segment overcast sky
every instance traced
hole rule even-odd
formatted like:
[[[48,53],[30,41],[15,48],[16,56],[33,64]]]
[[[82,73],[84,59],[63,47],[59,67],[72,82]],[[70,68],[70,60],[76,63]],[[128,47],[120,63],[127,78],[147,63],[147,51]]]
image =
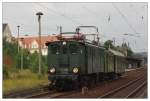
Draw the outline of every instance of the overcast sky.
[[[36,12],[41,11],[45,14],[42,17],[42,34],[45,35],[50,35],[59,33],[58,27],[56,27],[61,25],[63,27],[63,31],[67,32],[70,31],[75,31],[76,26],[85,25],[93,25],[98,27],[99,29],[100,37],[100,41],[103,42],[109,39],[114,40],[115,38],[116,43],[114,44],[119,45],[124,41],[125,42],[129,42],[131,48],[136,52],[141,52],[146,51],[147,53],[148,45],[148,11],[147,13],[148,9],[147,10],[148,4],[146,3],[3,3],[3,23],[8,23],[12,32],[13,36],[17,36],[17,25],[20,25],[20,32],[21,36],[28,35],[26,34],[31,35],[33,36],[38,35],[38,24],[37,19]],[[92,33],[93,30],[88,31]]]

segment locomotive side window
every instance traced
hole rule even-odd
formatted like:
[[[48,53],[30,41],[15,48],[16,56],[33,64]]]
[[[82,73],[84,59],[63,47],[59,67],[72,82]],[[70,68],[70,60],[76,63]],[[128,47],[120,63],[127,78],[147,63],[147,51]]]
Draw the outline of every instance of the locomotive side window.
[[[70,44],[69,49],[70,49],[70,53],[73,54],[74,54],[78,53],[79,49],[79,47],[75,44]]]
[[[51,53],[54,54],[59,54],[60,52],[59,46],[56,44],[52,45],[51,46]]]

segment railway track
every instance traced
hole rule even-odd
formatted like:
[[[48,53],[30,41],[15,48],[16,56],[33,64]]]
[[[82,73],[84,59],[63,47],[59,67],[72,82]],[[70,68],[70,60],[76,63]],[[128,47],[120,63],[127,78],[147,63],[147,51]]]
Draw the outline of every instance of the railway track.
[[[25,98],[29,96],[29,95],[33,95],[37,93],[38,91],[38,93],[42,93],[48,91],[49,91],[48,85],[44,85],[46,86],[42,86],[29,89],[24,89],[17,91],[10,92],[6,94],[3,95],[3,98]]]
[[[48,97],[53,98],[60,98],[74,93],[79,92],[76,90],[72,91],[64,92],[59,92],[51,95]]]
[[[136,98],[134,97],[138,91],[140,91],[140,89],[141,89],[148,83],[146,81],[144,82],[134,90],[125,97],[128,98]]]
[[[99,97],[97,98],[134,98],[134,94],[135,96],[137,92],[141,89],[147,84],[146,78],[147,77],[143,76],[141,77],[140,77],[132,81],[131,81],[124,85],[111,91],[106,93],[103,95],[102,95]]]
[[[101,94],[105,94],[101,96],[99,96],[99,95],[95,97],[96,99],[96,97],[101,98],[136,98],[140,96],[142,96],[145,94],[143,93],[146,87],[147,83],[146,81],[147,81],[146,75],[143,75],[142,77],[143,72],[142,74],[137,74],[137,79],[132,80],[134,81],[129,81],[125,84],[122,86],[118,88],[114,88],[116,89],[112,90],[109,92],[108,91]],[[59,92],[55,91],[57,90],[50,90],[49,91],[48,86],[42,86],[44,87],[35,88],[28,90],[24,90],[24,91],[11,94],[5,95],[4,98],[69,98],[69,96],[73,94],[74,96],[70,98],[75,98],[77,97],[77,93],[78,94],[82,95],[79,93],[81,93],[81,89],[76,90],[71,91]],[[141,95],[137,95],[137,91],[139,94]],[[127,78],[128,75],[124,76]],[[143,92],[141,91],[143,88]]]
[[[78,90],[74,90],[74,91],[60,92],[47,92],[39,94],[34,95],[36,96],[31,96],[28,98],[69,98],[69,96],[73,94],[74,95],[73,99],[74,98],[78,97],[75,95],[80,93],[82,92]],[[134,84],[132,83],[136,83],[141,80],[143,80],[141,79],[145,77],[140,75],[142,74],[138,74],[137,78],[138,76],[138,78],[133,81],[128,81],[128,86]],[[126,98],[130,97],[129,98],[132,98],[136,93],[136,91],[130,91],[132,92],[128,93],[128,97],[125,97]],[[139,89],[143,89],[141,88],[147,83],[143,83],[143,86],[139,87]],[[110,97],[101,97],[104,98],[112,98]],[[124,97],[119,96],[121,97],[119,98],[124,98]],[[120,97],[115,97],[118,98]],[[125,86],[124,88],[126,88]],[[127,78],[127,75],[126,76]],[[138,91],[138,88],[137,89]],[[131,94],[132,93],[134,94]],[[129,95],[130,93],[130,96]]]
[[[56,91],[55,90],[49,91],[48,89],[48,91],[36,93],[36,94],[29,95],[24,98],[40,98],[46,95],[50,95],[54,93],[56,93]]]
[[[72,93],[79,92],[77,90],[73,91],[62,92],[58,92],[54,90],[55,91],[49,91],[45,92],[32,95],[25,97],[28,98],[61,98],[63,95],[63,97],[69,95],[70,94],[74,94]]]

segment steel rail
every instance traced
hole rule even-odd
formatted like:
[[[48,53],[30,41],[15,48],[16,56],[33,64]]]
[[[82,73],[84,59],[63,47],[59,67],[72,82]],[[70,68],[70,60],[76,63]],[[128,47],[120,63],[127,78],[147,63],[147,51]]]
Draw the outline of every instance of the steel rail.
[[[31,94],[33,94],[39,92],[47,91],[48,90],[48,86],[47,85],[42,87],[37,87],[29,89],[20,90],[20,91],[11,92],[7,94],[5,94],[4,93],[3,98],[23,98]]]
[[[135,94],[144,86],[146,86],[144,85],[148,82],[146,81],[144,82],[139,86],[126,96],[125,98],[129,98],[133,96]]]
[[[121,90],[122,89],[123,89],[134,83],[139,80],[143,78],[145,76],[141,76],[143,77],[140,77],[132,81],[131,81],[124,85],[109,92],[97,98],[105,98]]]
[[[75,90],[73,91],[65,92],[61,92],[51,95],[50,98],[59,98],[63,97],[66,98],[64,96],[70,95],[75,93],[78,92],[79,92],[79,90]]]
[[[24,97],[27,98],[36,98],[49,94],[57,92],[55,91],[46,91],[44,92],[43,92],[31,95]]]

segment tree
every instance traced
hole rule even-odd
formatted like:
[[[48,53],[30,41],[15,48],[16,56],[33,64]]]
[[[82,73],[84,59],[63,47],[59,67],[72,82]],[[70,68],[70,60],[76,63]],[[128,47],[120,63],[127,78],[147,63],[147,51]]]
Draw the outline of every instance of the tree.
[[[125,54],[127,56],[131,56],[133,53],[132,49],[125,43],[123,43],[119,49],[119,50]]]
[[[12,72],[16,73],[21,70],[21,56],[23,53],[23,69],[28,69],[32,71],[33,72],[38,73],[38,53],[36,52],[32,54],[26,49],[21,49],[18,53],[18,49],[17,44],[16,42],[11,43],[7,42],[4,38],[3,40],[3,75],[5,79],[9,77],[9,73],[14,73]],[[42,59],[42,69],[41,69],[43,74],[46,73],[47,73],[47,56],[43,56],[41,57]]]
[[[104,47],[107,49],[112,48],[110,49],[115,49],[113,50],[119,51],[124,54],[128,56],[131,56],[133,53],[132,49],[126,44],[128,43],[124,43],[120,46],[115,46],[113,45],[113,41],[112,40],[108,40],[104,43]]]
[[[110,48],[114,49],[116,47],[113,45],[113,41],[112,40],[108,40],[104,43],[104,47],[107,49]]]

